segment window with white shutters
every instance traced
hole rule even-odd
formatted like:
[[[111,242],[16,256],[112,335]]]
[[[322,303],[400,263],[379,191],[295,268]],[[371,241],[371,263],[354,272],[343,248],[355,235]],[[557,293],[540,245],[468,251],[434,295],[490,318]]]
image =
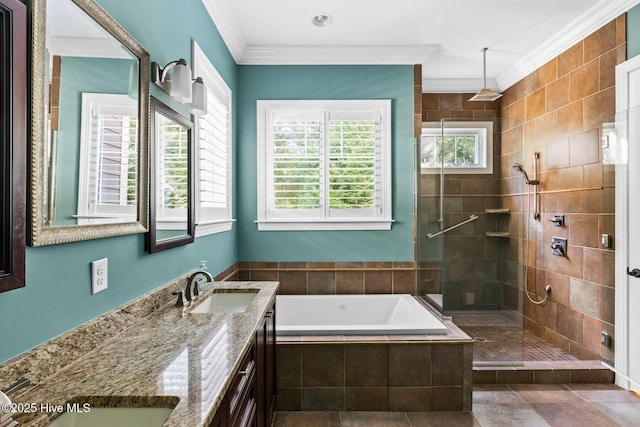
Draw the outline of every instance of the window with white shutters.
[[[232,121],[231,112],[232,96],[231,91],[198,45],[194,42],[193,46],[194,60],[194,74],[202,77],[207,88],[207,114],[195,118],[196,137],[196,237],[217,232],[230,230],[232,225],[232,214],[231,210],[232,198],[232,176],[231,137]]]
[[[361,100],[306,101],[258,101],[258,226],[260,230],[312,229],[320,230],[345,229],[389,229],[391,225],[390,164],[390,100]]]
[[[113,222],[116,217],[123,221],[135,220],[137,213],[137,168],[138,164],[137,149],[137,103],[126,95],[84,93],[82,97],[81,149],[78,194],[78,224],[97,223],[106,221]]]

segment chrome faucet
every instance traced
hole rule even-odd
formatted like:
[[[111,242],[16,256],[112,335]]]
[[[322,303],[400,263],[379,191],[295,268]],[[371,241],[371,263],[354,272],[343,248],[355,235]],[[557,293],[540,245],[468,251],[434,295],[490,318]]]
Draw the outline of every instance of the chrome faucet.
[[[185,296],[188,301],[191,301],[200,294],[200,288],[199,286],[202,281],[207,282],[212,282],[213,278],[209,272],[205,270],[200,270],[191,275],[187,281]]]

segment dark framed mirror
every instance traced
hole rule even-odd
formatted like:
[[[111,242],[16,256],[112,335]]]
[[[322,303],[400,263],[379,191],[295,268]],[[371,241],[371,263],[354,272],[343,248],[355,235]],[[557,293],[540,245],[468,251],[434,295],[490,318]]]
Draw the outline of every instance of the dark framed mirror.
[[[149,231],[146,236],[146,245],[148,252],[153,253],[194,242],[195,216],[193,192],[194,187],[193,172],[193,136],[193,123],[154,97],[151,97],[150,118],[151,141],[150,148],[151,169],[150,186],[150,212]]]
[[[26,6],[18,0],[0,0],[0,241],[0,293],[25,286],[25,241],[26,199],[27,101],[27,31]]]

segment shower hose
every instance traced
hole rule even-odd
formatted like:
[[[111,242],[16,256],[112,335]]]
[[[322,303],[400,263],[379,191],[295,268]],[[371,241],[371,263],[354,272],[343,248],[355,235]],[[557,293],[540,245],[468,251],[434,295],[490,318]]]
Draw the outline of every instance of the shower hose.
[[[529,220],[531,201],[530,203],[531,193],[531,185],[527,185],[527,214],[525,218],[525,227],[526,227],[524,248],[525,252],[524,285],[527,298],[530,302],[536,305],[543,305],[548,301],[551,289],[548,284],[545,288],[545,296],[541,301],[537,301],[532,298],[528,289],[528,278],[529,256]]]

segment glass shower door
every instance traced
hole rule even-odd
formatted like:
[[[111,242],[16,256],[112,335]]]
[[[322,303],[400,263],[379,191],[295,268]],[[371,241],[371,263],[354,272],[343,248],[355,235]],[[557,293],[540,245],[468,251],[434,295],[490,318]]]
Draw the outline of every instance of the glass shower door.
[[[433,148],[428,146],[424,136],[416,140],[417,209],[417,255],[418,263],[417,268],[418,294],[427,300],[438,311],[443,312],[443,278],[442,274],[444,241],[444,235],[442,231],[444,174],[441,168],[426,168],[427,152]],[[441,131],[441,124],[437,123],[423,123],[423,136],[427,130]]]
[[[474,364],[522,364],[524,343],[521,290],[522,277],[521,250],[512,251],[514,247],[522,247],[521,213],[511,207],[514,200],[522,201],[523,194],[508,194],[506,198],[501,194],[500,147],[499,120],[488,121],[450,120],[446,119],[436,123],[425,123],[419,149],[419,189],[418,220],[419,290],[426,300],[438,307],[445,316],[450,316],[457,325],[476,341],[474,348]],[[480,129],[491,129],[483,134]]]

